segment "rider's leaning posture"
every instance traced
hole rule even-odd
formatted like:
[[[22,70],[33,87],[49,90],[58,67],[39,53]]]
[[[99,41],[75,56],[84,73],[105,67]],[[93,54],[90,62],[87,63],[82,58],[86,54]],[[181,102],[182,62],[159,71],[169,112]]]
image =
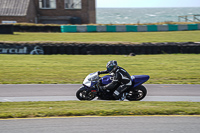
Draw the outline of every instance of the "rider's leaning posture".
[[[120,68],[117,64],[117,61],[109,61],[107,64],[107,70],[103,71],[98,71],[99,76],[100,74],[104,74],[109,73],[113,76],[112,81],[112,82],[105,86],[100,86],[101,89],[108,90],[116,89],[113,94],[113,95],[117,101],[118,100],[121,98],[125,98],[126,97],[122,95],[124,91],[128,89],[132,84],[131,76],[129,74],[126,70],[121,67]]]

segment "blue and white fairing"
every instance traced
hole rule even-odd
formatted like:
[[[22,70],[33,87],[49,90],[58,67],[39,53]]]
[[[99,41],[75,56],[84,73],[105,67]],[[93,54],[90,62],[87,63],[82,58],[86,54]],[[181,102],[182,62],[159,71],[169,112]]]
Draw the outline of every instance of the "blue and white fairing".
[[[98,82],[99,78],[98,72],[94,72],[96,73],[92,73],[88,75],[85,79],[83,83],[83,85],[89,87],[89,88],[92,87]],[[133,83],[133,87],[137,87],[137,86],[142,84],[148,80],[150,78],[149,75],[132,75],[131,78]],[[112,75],[105,75],[107,76],[103,76],[101,79],[101,83],[104,85],[106,85],[112,82]]]
[[[132,75],[131,77],[133,84],[134,87],[138,87],[137,86],[142,84],[148,80],[150,78],[149,75]],[[106,85],[112,82],[111,78],[113,77],[111,75],[107,75],[101,78],[101,80],[102,84],[105,85]]]
[[[84,85],[90,88],[91,87],[95,84],[96,84],[99,79],[99,77],[98,72],[94,72],[96,73],[91,73],[84,79],[83,84]]]

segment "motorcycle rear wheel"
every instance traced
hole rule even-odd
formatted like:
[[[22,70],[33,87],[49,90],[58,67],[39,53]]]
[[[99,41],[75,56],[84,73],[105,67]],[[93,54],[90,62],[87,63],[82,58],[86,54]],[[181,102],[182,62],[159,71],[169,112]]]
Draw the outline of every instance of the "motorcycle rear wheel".
[[[92,100],[96,97],[91,91],[87,91],[89,90],[83,86],[81,87],[80,88],[76,93],[76,97],[80,100]]]
[[[146,95],[147,94],[147,90],[143,85],[139,85],[141,86],[138,86],[134,88],[132,88],[129,92],[129,93],[126,98],[127,100],[132,101],[139,101],[143,99]]]

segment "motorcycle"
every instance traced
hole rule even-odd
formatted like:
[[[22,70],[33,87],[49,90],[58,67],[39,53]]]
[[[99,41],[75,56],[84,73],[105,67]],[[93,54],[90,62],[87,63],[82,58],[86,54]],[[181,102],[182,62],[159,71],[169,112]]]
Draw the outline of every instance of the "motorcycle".
[[[116,100],[113,95],[113,92],[115,91],[115,87],[111,90],[103,90],[98,86],[104,86],[112,82],[113,75],[108,75],[101,77],[99,77],[98,72],[97,72],[89,74],[85,79],[84,78],[83,84],[76,93],[76,97],[80,100],[92,100],[96,97],[101,100]],[[120,99],[120,100],[124,100],[126,99],[130,101],[139,101],[143,99],[146,95],[147,94],[147,90],[142,84],[147,81],[150,77],[149,75],[131,75],[132,83],[133,83],[131,87],[124,92],[123,93],[121,98]]]

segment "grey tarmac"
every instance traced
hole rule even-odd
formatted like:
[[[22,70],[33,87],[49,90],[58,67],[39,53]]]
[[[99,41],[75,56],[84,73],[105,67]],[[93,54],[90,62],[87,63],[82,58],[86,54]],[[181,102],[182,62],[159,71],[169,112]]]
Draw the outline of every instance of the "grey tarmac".
[[[78,100],[75,95],[77,90],[83,85],[80,84],[7,84],[3,85],[0,85],[0,102],[4,102],[33,101],[63,101],[74,100]],[[200,102],[200,85],[177,84],[176,84],[144,84],[148,91],[147,96],[142,100],[145,101],[187,101]]]
[[[62,118],[28,119],[20,119],[4,120],[0,120],[0,132],[5,133],[56,133],[54,132],[61,133],[117,133],[198,133],[200,130],[200,116],[134,116],[132,117],[76,117]]]
[[[131,117],[77,117],[55,118],[47,118],[25,119],[8,119],[0,120],[0,132],[5,133],[56,133],[54,132],[63,133],[94,133],[92,132],[101,133],[111,132],[120,133],[130,133],[134,132],[141,133],[196,133],[200,131],[200,116],[133,116]],[[11,101],[9,102],[18,101],[33,101],[42,100],[46,101],[57,100],[77,100],[75,94],[78,89],[81,85],[80,84],[74,85],[63,85],[57,84],[55,85],[0,85],[0,101]],[[143,100],[150,101],[187,101],[192,101],[191,99],[199,101],[200,97],[200,85],[164,85],[144,84],[148,91],[148,96]]]

